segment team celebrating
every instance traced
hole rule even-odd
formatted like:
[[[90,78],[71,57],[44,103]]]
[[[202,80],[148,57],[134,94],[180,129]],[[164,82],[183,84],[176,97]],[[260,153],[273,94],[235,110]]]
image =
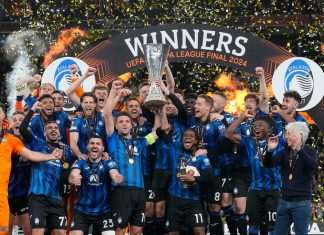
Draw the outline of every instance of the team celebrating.
[[[225,111],[227,96],[221,92],[216,92],[211,95],[189,93],[185,95],[176,87],[170,68],[165,64],[165,80],[147,81],[141,83],[137,89],[131,90],[125,87],[123,80],[117,79],[106,85],[96,84],[91,92],[83,92],[81,83],[97,71],[91,67],[66,90],[66,95],[77,108],[73,116],[63,111],[65,94],[46,82],[40,86],[37,97],[32,95],[30,89],[26,89],[17,96],[16,110],[8,120],[4,105],[0,104],[0,208],[0,235],[12,233],[12,223],[16,217],[25,234],[41,235],[52,233],[56,235],[108,234],[157,235],[167,234],[224,235],[224,221],[231,235],[239,234],[244,235],[271,234],[288,235],[293,222],[295,234],[307,234],[309,221],[313,179],[318,163],[315,149],[305,145],[309,132],[307,121],[296,111],[302,100],[297,91],[287,91],[281,104],[269,102],[263,67],[256,68],[260,86],[258,95],[251,93],[245,96],[245,110],[237,118]],[[156,82],[166,98],[166,105],[158,107],[144,105],[152,82]],[[41,82],[41,75],[23,79],[19,82],[29,84]],[[75,78],[78,71],[76,65],[70,65],[71,76]]]

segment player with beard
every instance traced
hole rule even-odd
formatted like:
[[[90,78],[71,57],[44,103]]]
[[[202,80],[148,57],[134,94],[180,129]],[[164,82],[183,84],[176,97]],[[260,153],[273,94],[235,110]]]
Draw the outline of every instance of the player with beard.
[[[28,195],[30,172],[30,167],[31,163],[27,159],[20,156],[16,156],[12,155],[12,162],[9,183],[8,195],[8,199],[10,210],[10,222],[12,223],[16,215],[18,218],[18,226],[23,228],[24,234],[28,235],[31,234],[31,229],[29,220],[28,207]],[[12,114],[11,121],[11,129],[8,131],[23,142],[24,141],[19,132],[19,127],[25,116],[25,114],[21,111],[17,111]],[[28,148],[27,144],[24,146]]]
[[[5,110],[4,105],[0,103],[0,156],[1,154],[0,171],[2,175],[0,179],[0,235],[8,235],[9,216],[8,193],[8,184],[10,175],[11,163],[11,155],[20,156],[36,162],[43,161],[50,161],[54,159],[60,159],[62,155],[62,151],[58,149],[53,150],[50,154],[45,154],[37,152],[32,151],[26,148],[20,140],[9,133],[5,131],[4,126],[5,122]],[[28,128],[28,122],[25,127]]]
[[[213,112],[211,115],[212,120],[215,119],[221,122],[218,126],[218,149],[217,153],[220,165],[220,168],[222,184],[221,206],[225,216],[226,222],[228,226],[229,230],[232,235],[237,233],[236,229],[237,230],[234,218],[234,209],[232,205],[232,187],[233,167],[234,155],[235,147],[232,142],[223,135],[226,129],[234,120],[234,116],[224,111],[227,99],[224,93],[218,92],[214,92],[211,96],[213,100]]]
[[[32,119],[30,124],[29,127],[30,127],[33,134],[39,138],[45,140],[45,138],[43,132],[45,124],[46,123],[50,121],[56,122],[58,125],[60,130],[61,136],[60,135],[61,140],[60,141],[66,144],[68,138],[66,129],[71,127],[71,120],[69,116],[64,112],[55,112],[54,109],[55,104],[54,100],[51,95],[47,94],[46,94],[41,97],[40,97],[39,101],[41,102],[41,109],[39,115],[37,115]]]
[[[295,91],[288,91],[284,93],[283,103],[282,104],[282,108],[280,108],[277,104],[270,108],[273,114],[273,118],[275,119],[275,129],[274,131],[276,136],[282,136],[285,131],[285,126],[289,123],[297,121],[301,121],[306,123],[307,125],[307,121],[297,112],[297,109],[301,102],[301,97],[299,93]]]
[[[204,189],[204,193],[206,197],[208,204],[208,212],[210,220],[209,227],[209,231],[211,235],[219,234],[223,234],[223,229],[220,211],[221,209],[221,188],[220,167],[218,158],[217,154],[218,142],[219,131],[218,127],[224,125],[218,120],[214,121],[210,121],[210,114],[213,108],[213,99],[206,95],[199,95],[195,106],[195,110],[196,124],[192,128],[197,133],[198,141],[198,146],[207,150],[207,155],[211,164],[213,171],[213,175],[212,179],[209,183],[205,185]]]
[[[272,234],[274,225],[279,196],[281,185],[281,176],[280,167],[276,166],[271,168],[264,167],[264,158],[268,150],[268,143],[270,136],[272,125],[270,117],[266,116],[260,117],[256,119],[253,125],[253,137],[249,135],[245,136],[235,133],[235,131],[239,128],[241,123],[248,118],[252,118],[254,114],[250,110],[246,110],[240,117],[227,128],[225,135],[233,141],[240,144],[244,148],[248,156],[251,168],[251,182],[247,200],[247,214],[249,218],[248,222],[249,224],[249,235],[255,235],[259,233],[259,228],[262,222],[262,218],[266,215],[269,230],[269,234]],[[281,147],[280,146],[275,150],[280,151]]]
[[[84,92],[80,99],[82,110],[82,116],[74,118],[70,130],[70,138],[71,148],[76,156],[85,160],[87,159],[87,152],[86,145],[92,133],[95,133],[104,139],[106,134],[105,133],[105,122],[101,112],[96,112],[97,101],[97,97],[93,93],[89,92]]]
[[[68,185],[67,178],[67,174],[72,164],[76,159],[71,150],[70,147],[59,141],[60,133],[59,127],[57,123],[52,120],[44,124],[44,134],[45,140],[39,138],[31,133],[28,129],[28,124],[36,109],[44,103],[36,102],[26,116],[21,124],[19,129],[20,133],[32,150],[44,153],[52,153],[56,147],[62,149],[63,155],[60,160],[52,160],[47,162],[33,163],[31,167],[31,173],[28,204],[32,229],[32,234],[44,234],[46,227],[53,230],[54,234],[65,234],[66,230],[66,208],[64,208],[64,203],[61,197],[64,193],[63,189],[64,185]]]
[[[182,135],[182,144],[178,145],[170,144],[171,158],[172,176],[169,189],[170,199],[168,206],[167,218],[169,234],[175,235],[180,233],[184,226],[188,225],[189,228],[193,229],[193,234],[197,235],[201,235],[205,234],[205,228],[206,220],[204,210],[201,201],[201,183],[206,183],[212,178],[213,172],[208,157],[205,155],[196,155],[197,147],[197,137],[195,132],[190,129],[186,129]]]
[[[88,231],[89,227],[93,224],[95,230],[99,231],[102,235],[115,234],[114,230],[115,230],[111,212],[111,207],[110,200],[111,194],[110,177],[115,185],[121,184],[123,180],[122,176],[118,172],[116,163],[111,160],[103,160],[104,142],[101,137],[93,134],[90,138],[87,145],[88,155],[88,160],[78,159],[73,165],[69,178],[69,182],[73,185],[79,187],[75,207],[74,206],[75,211],[72,222],[72,235],[81,235]]]
[[[64,100],[64,95],[61,91],[57,90],[54,90],[51,94],[52,97],[54,101],[54,111],[57,112],[63,112]],[[66,115],[68,115],[67,113]]]
[[[156,150],[155,149],[155,144],[148,146],[147,154],[144,154],[142,158],[142,167],[144,179],[144,186],[146,194],[146,206],[145,215],[146,219],[145,221],[145,225],[143,229],[143,234],[152,234],[154,229],[153,225],[154,221],[153,219],[154,213],[154,194],[152,188],[152,178],[151,169],[152,161],[155,157]],[[131,132],[133,138],[140,137],[138,138],[143,138],[152,131],[152,126],[149,122],[145,120],[143,124],[142,120],[140,119],[141,115],[141,107],[140,103],[136,97],[130,97],[126,102],[126,110],[130,115],[132,119],[132,128]]]
[[[123,86],[114,81],[104,110],[104,115],[106,122],[107,141],[109,148],[108,150],[111,157],[116,163],[124,180],[122,184],[114,187],[112,197],[113,216],[117,227],[116,234],[124,234],[128,223],[131,223],[130,234],[141,234],[145,219],[145,200],[144,181],[142,167],[142,155],[147,153],[146,146],[155,142],[156,136],[155,132],[151,133],[144,138],[132,138],[131,131],[132,127],[130,114],[126,112],[121,112],[116,116],[115,121],[112,113],[114,109],[114,101]],[[155,125],[159,125],[159,120],[156,119]]]

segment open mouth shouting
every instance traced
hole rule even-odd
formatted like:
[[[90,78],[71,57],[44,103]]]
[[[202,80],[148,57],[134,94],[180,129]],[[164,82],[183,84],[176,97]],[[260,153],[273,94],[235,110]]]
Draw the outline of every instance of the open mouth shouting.
[[[255,129],[254,131],[253,129],[254,136],[259,139],[260,137],[261,139],[261,131],[259,129]]]
[[[92,158],[96,158],[99,154],[99,148],[97,147],[93,147],[91,148],[89,153]]]
[[[52,131],[51,133],[50,131],[50,137],[53,139],[58,137],[58,133],[56,131]]]
[[[184,139],[183,144],[184,148],[187,150],[191,149],[194,143],[191,139]]]
[[[105,102],[105,99],[103,98],[98,98],[98,105],[100,106],[104,106]]]
[[[138,110],[134,109],[130,111],[130,113],[132,117],[132,118],[136,118],[137,117],[139,113],[138,114]]]
[[[53,112],[53,107],[46,107],[48,108],[44,108],[43,111],[44,111],[46,115],[51,115]]]
[[[92,110],[91,108],[86,108],[84,111],[85,115],[87,116],[91,116],[93,111]]]
[[[55,105],[54,108],[55,111],[60,111],[62,107],[60,106],[62,105]]]

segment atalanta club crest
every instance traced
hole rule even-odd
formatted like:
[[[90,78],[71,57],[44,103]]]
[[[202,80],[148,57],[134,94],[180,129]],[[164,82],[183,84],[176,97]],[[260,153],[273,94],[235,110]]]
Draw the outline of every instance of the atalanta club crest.
[[[300,57],[294,57],[288,59],[281,63],[275,71],[273,75],[272,84],[272,88],[275,96],[278,101],[281,102],[283,101],[283,96],[286,91],[297,91],[301,96],[302,100],[300,106],[298,107],[298,111],[305,111],[310,109],[314,107],[322,100],[324,92],[322,88],[324,83],[324,74],[322,70],[318,64],[311,60],[306,58]]]
[[[302,101],[299,107],[300,108],[302,108],[306,106],[309,102],[311,97],[312,97],[314,86],[314,82],[313,75],[311,69],[305,61],[298,59],[291,62],[286,71],[284,84],[285,86],[285,91],[293,90],[298,92],[301,96],[302,97]]]

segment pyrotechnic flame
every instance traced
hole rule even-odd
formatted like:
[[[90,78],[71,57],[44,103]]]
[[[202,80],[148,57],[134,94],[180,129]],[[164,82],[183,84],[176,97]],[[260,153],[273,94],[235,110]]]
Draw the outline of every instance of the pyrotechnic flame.
[[[232,75],[230,74],[221,73],[215,80],[214,82],[215,86],[216,86],[222,89],[233,89],[231,88],[235,87],[235,83],[233,83],[232,79]]]
[[[122,74],[119,76],[117,77],[125,83],[132,77],[132,73],[128,72],[123,74]]]
[[[68,46],[78,37],[84,37],[86,36],[86,32],[80,29],[76,28],[71,28],[73,29],[68,29],[61,32],[57,40],[54,44],[50,46],[50,48],[49,52],[45,55],[43,64],[45,68],[53,61],[55,57],[63,52],[66,52]]]
[[[215,80],[214,82],[215,86],[219,87],[222,91],[223,89],[228,101],[226,106],[225,107],[225,111],[226,111],[233,114],[237,116],[238,115],[243,111],[245,110],[245,108],[244,99],[247,94],[252,93],[247,89],[239,89],[235,80],[233,79],[231,74],[229,74],[221,73]],[[267,84],[268,97],[274,96],[273,95],[272,86],[270,82],[269,84]]]
[[[235,115],[239,115],[241,112],[245,110],[245,106],[244,99],[247,94],[250,93],[247,89],[241,90],[237,89],[233,91],[226,91],[225,94],[228,97],[230,97],[230,100],[229,98],[227,104],[225,107],[225,111],[226,111]]]

